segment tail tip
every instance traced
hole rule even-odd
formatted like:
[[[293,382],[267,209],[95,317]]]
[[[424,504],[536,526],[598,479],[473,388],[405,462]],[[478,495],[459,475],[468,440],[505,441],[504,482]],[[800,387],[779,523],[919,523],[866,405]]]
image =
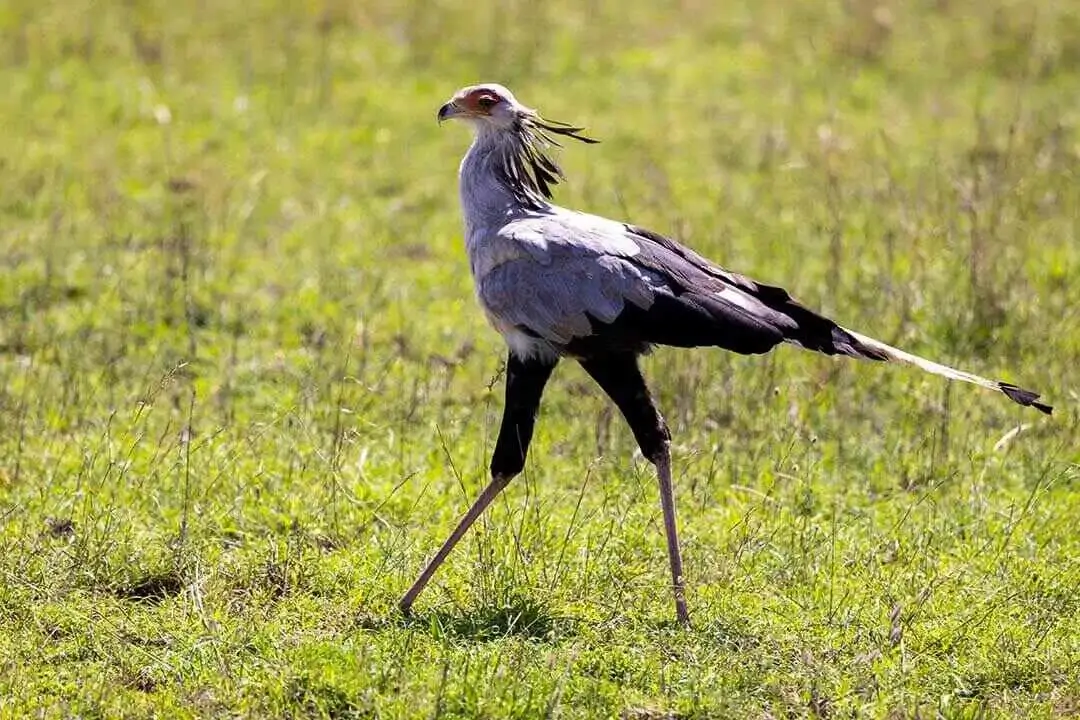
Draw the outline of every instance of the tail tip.
[[[1048,415],[1052,414],[1053,406],[1038,402],[1039,394],[1029,390],[1024,389],[1008,383],[998,382],[998,388],[1008,397],[1015,402],[1023,406],[1030,406]]]

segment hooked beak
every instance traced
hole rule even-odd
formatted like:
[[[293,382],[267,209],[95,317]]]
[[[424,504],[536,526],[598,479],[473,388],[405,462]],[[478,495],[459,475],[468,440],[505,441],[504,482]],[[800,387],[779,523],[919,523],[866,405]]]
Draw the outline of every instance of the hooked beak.
[[[451,119],[463,113],[463,111],[452,101],[443,105],[439,110],[437,116],[437,120],[439,124],[446,120]]]

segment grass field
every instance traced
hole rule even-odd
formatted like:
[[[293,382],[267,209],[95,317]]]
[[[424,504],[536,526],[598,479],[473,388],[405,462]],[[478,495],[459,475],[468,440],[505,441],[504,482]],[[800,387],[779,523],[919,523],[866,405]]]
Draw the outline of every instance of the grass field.
[[[0,717],[760,718],[1077,717],[1080,711],[1080,8],[1073,0],[735,0],[729,3],[526,0],[318,2],[7,0],[0,8],[0,659]],[[1040,390],[1057,411],[1048,419],[991,393],[899,368],[833,360],[790,348],[762,358],[660,349],[644,363],[675,436],[675,473],[693,629],[675,626],[655,481],[622,421],[575,365],[561,365],[546,397],[529,466],[450,560],[406,621],[394,604],[484,482],[501,408],[503,347],[476,307],[462,244],[455,171],[469,138],[464,126],[436,127],[435,111],[460,85],[499,80],[550,117],[586,125],[603,144],[566,148],[560,202],[668,232],[730,268],[782,286],[847,325],[924,355]]]

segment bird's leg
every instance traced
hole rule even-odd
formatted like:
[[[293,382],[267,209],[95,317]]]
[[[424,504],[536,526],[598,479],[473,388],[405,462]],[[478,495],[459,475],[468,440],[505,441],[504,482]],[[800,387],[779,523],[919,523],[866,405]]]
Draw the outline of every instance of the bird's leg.
[[[557,362],[557,358],[540,358],[520,359],[511,351],[506,364],[506,386],[503,416],[490,467],[492,476],[512,478],[523,470],[543,391]]]
[[[625,417],[644,455],[657,469],[663,518],[671,571],[677,619],[682,624],[689,625],[689,616],[686,603],[681,555],[678,537],[671,475],[670,446],[670,432],[662,416],[656,407],[633,354],[621,353],[586,358],[580,361],[586,371],[612,399]]]
[[[471,526],[495,498],[523,468],[543,390],[558,360],[552,359],[520,359],[510,352],[506,369],[506,396],[502,422],[491,464],[492,481],[488,484],[398,604],[402,612],[408,614],[413,603],[437,570]]]
[[[399,602],[399,607],[403,613],[408,614],[415,599],[426,586],[430,579],[445,560],[459,541],[496,496],[505,488],[512,478],[497,475],[484,489],[434,556],[425,567],[420,575]]]
[[[682,625],[689,625],[689,617],[685,597],[685,589],[681,555],[677,529],[669,448],[665,443],[662,454],[654,462],[657,470],[666,539],[673,582],[677,618]]]

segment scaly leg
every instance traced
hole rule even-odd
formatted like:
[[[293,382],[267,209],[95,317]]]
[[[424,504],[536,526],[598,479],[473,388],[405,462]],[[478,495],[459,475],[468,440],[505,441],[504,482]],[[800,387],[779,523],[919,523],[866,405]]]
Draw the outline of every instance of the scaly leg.
[[[462,518],[454,530],[399,602],[399,607],[403,613],[408,614],[415,599],[423,590],[431,578],[475,521],[498,495],[523,468],[543,390],[556,364],[557,360],[521,359],[510,353],[507,363],[506,397],[502,422],[491,464],[492,480]]]
[[[670,463],[670,432],[663,418],[655,406],[634,355],[629,353],[616,353],[600,356],[594,356],[580,360],[584,369],[612,399],[625,417],[644,455],[657,469],[667,545],[672,577],[677,619],[684,625],[689,625],[689,616],[686,604],[681,555],[677,531]]]
[[[680,547],[677,530],[669,450],[665,444],[663,455],[655,461],[658,476],[666,539],[671,570],[677,618],[681,624],[688,626],[690,621],[685,598],[685,590]]]
[[[487,486],[459,522],[457,526],[400,601],[399,607],[403,613],[408,614],[414,601],[449,554],[475,521],[495,498],[509,483],[512,478],[497,476]]]

